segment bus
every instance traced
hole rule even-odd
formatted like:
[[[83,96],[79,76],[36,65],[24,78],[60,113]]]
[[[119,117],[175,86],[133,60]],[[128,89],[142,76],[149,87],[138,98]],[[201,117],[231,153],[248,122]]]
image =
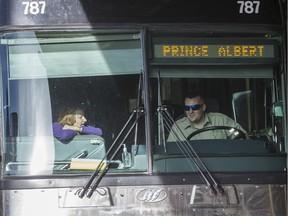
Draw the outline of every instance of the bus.
[[[162,216],[211,215],[287,216],[287,146],[288,140],[287,125],[287,0],[203,0],[199,1],[189,0],[60,0],[0,0],[0,74],[1,80],[0,101],[0,143],[1,161],[0,180],[1,216],[49,216],[128,215]],[[179,119],[187,119],[184,100],[187,92],[196,89],[204,96],[204,102],[197,108],[190,106],[188,110],[201,108],[206,117],[214,113],[224,114],[226,118],[239,124],[241,129],[223,124],[199,127],[196,131],[187,135],[177,130]],[[71,117],[80,116],[87,127],[95,127],[103,132],[96,134],[84,133],[82,127],[77,131],[59,121],[62,111],[76,107],[81,111],[70,113]],[[54,124],[60,124],[65,132],[69,131],[74,133],[73,137],[64,141],[55,135]],[[217,135],[224,133],[229,135],[223,139]],[[174,141],[168,138],[172,134]]]

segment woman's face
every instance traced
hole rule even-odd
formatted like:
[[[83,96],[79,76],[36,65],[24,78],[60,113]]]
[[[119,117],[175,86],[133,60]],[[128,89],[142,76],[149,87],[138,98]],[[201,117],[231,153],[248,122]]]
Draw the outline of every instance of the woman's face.
[[[87,120],[84,115],[76,114],[75,115],[75,123],[72,125],[75,126],[80,127],[84,125],[87,121]]]

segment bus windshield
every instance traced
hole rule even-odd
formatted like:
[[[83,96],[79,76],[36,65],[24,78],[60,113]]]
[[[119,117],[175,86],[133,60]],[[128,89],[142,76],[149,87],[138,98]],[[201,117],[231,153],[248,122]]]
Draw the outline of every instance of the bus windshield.
[[[4,86],[7,94],[4,100],[6,126],[5,130],[6,138],[5,142],[6,160],[5,172],[10,175],[47,174],[69,171],[69,173],[95,169],[95,164],[99,160],[108,158],[112,155],[106,155],[106,151],[120,132],[131,113],[136,109],[139,82],[142,69],[142,58],[139,31],[115,31],[106,32],[75,32],[71,33],[27,32],[14,33],[5,35],[2,44],[6,43],[8,49],[7,54],[8,66]],[[120,152],[113,160],[111,166],[119,170],[124,170]],[[145,131],[138,133],[137,141],[144,143]],[[88,159],[80,161],[86,163],[85,167],[75,159]],[[134,136],[127,137],[126,142],[134,140]],[[142,118],[138,123],[139,128],[143,122]],[[130,152],[131,144],[126,146]],[[72,168],[71,161],[76,161]]]
[[[196,159],[201,158],[206,166],[212,171],[253,171],[282,170],[285,166],[285,155],[279,156],[284,152],[283,138],[285,134],[283,104],[283,89],[279,72],[280,68],[273,66],[277,60],[277,39],[261,37],[256,40],[255,36],[242,38],[238,35],[228,38],[219,37],[179,36],[172,35],[168,37],[160,34],[152,38],[152,49],[153,57],[151,61],[150,82],[153,100],[152,107],[158,115],[154,119],[154,127],[158,130],[155,134],[154,171],[159,172],[183,172],[200,171]]]
[[[67,31],[34,31],[6,33],[1,40],[1,45],[6,47],[5,55],[7,64],[3,71],[3,87],[4,127],[5,175],[25,175],[80,174],[93,171],[103,162],[109,169],[108,173],[142,172],[190,172],[199,171],[195,158],[203,160],[209,170],[217,172],[278,171],[285,169],[284,140],[285,128],[284,92],[281,69],[276,63],[279,62],[278,36],[272,37],[253,35],[248,37],[241,35],[211,37],[195,35],[184,37],[180,35],[149,35],[149,39],[143,42],[143,32],[138,30],[107,30]],[[142,56],[147,52],[149,56]]]

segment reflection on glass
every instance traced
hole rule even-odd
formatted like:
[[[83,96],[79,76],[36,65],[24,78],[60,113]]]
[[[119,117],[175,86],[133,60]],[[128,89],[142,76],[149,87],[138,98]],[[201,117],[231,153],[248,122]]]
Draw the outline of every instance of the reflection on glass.
[[[5,170],[7,175],[33,175],[59,173],[82,172],[86,169],[70,170],[69,167],[72,159],[102,159],[109,160],[113,151],[106,155],[106,150],[110,147],[137,105],[140,73],[142,65],[142,58],[138,33],[121,32],[117,31],[107,34],[90,32],[74,33],[68,34],[31,32],[8,34],[6,35],[9,60],[9,64],[6,71],[7,79],[3,81],[5,87],[8,94],[3,104],[7,104],[5,112],[6,154]],[[58,122],[59,113],[64,109],[72,108],[77,106],[84,113],[73,113],[67,124],[71,127],[63,126],[64,130],[73,130],[75,133],[71,139],[64,141],[53,137],[52,126],[53,122]],[[121,151],[119,151],[113,161],[110,172],[125,172],[130,170],[116,169],[122,166]],[[135,139],[135,128],[126,141],[127,149],[130,153]],[[145,144],[145,133],[142,129],[137,131],[137,144]],[[101,133],[85,133],[93,127],[101,129]],[[147,168],[139,167],[131,166],[131,170],[142,171]],[[137,126],[144,128],[144,117]],[[83,121],[77,126],[77,121]],[[78,130],[74,130],[76,126]]]

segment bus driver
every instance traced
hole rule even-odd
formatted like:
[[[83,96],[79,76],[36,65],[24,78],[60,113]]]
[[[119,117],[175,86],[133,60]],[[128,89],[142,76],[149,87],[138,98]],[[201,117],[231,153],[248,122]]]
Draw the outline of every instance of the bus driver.
[[[184,139],[183,135],[179,132],[179,128],[181,130],[186,138],[192,133],[200,129],[213,126],[224,126],[233,127],[242,130],[246,134],[245,130],[239,124],[229,117],[221,113],[215,112],[208,112],[210,113],[205,112],[206,108],[205,102],[203,98],[197,90],[188,92],[185,98],[185,106],[184,108],[186,116],[176,121],[177,122],[173,125],[169,135],[167,141],[175,141],[179,139],[183,141]],[[232,138],[233,134],[227,130],[211,130],[203,132],[191,137],[192,140],[201,139],[227,139]],[[176,136],[174,131],[178,132]]]

